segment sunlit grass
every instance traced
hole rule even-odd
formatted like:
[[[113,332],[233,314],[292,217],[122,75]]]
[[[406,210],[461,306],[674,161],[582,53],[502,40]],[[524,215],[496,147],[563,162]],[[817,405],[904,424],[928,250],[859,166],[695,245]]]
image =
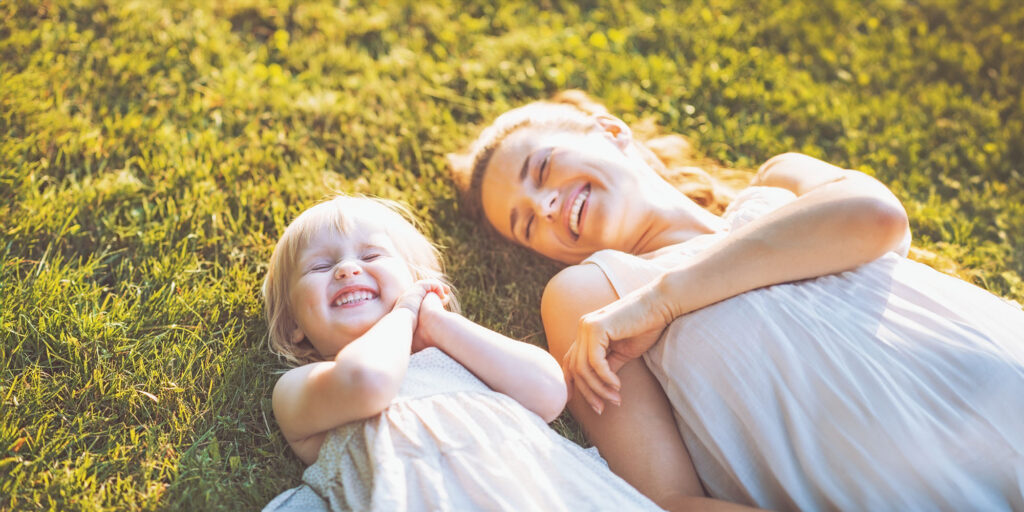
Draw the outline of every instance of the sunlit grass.
[[[651,115],[663,128],[688,135],[711,158],[746,169],[781,151],[798,150],[871,173],[892,185],[912,216],[917,258],[1016,300],[1024,301],[1024,38],[1024,5],[1008,1],[833,2],[722,1],[609,3],[599,8],[573,2],[490,3],[233,1],[229,2],[10,1],[0,3],[0,494],[0,509],[255,509],[298,480],[302,469],[277,432],[269,407],[269,390],[281,365],[266,351],[259,286],[272,245],[288,219],[331,191],[360,192],[410,203],[443,247],[468,317],[508,334],[544,345],[538,312],[540,290],[557,266],[495,240],[459,215],[443,156],[465,145],[486,121],[510,107],[570,86],[588,90],[631,123]],[[564,417],[558,428],[579,441],[575,427]]]

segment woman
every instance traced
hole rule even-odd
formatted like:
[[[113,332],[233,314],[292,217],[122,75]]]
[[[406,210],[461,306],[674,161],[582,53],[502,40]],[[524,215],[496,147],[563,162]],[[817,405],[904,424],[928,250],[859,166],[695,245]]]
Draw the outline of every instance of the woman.
[[[710,180],[682,192],[660,176],[670,170],[621,122],[578,91],[505,113],[481,134],[468,153],[451,161],[468,207],[504,237],[569,266],[549,281],[541,305],[550,351],[562,360],[574,394],[569,407],[614,470],[664,507],[688,507],[705,495],[730,502],[779,509],[1024,509],[1024,311],[979,288],[906,259],[910,239],[906,212],[892,193],[874,178],[802,155],[786,154],[769,159],[726,211]]]

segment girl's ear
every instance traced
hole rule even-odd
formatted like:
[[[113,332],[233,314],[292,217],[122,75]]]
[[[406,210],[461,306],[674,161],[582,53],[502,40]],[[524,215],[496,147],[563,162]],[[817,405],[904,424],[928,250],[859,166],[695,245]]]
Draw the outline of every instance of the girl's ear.
[[[297,344],[301,342],[305,339],[305,335],[301,328],[296,326],[291,332],[289,337],[289,341],[294,344]]]
[[[632,141],[632,133],[629,127],[623,121],[616,117],[609,114],[600,114],[594,117],[596,124],[603,130],[606,137],[610,141],[623,151],[629,146]]]

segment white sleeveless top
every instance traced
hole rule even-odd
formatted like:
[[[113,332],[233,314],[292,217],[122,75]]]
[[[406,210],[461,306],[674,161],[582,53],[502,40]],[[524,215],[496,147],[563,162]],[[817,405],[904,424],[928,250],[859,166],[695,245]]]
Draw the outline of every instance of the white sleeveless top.
[[[853,271],[753,290],[675,319],[644,358],[670,398],[683,439],[705,488],[711,497],[767,508],[789,510],[1024,510],[1024,310],[982,289],[905,258],[910,234],[898,254],[890,253]],[[621,297],[728,234],[702,236],[643,257],[603,250],[584,261],[599,265]],[[724,215],[734,229],[795,198],[782,188],[752,187],[743,192]]]
[[[464,367],[437,348],[429,348],[412,355],[401,389],[390,405],[379,415],[338,427],[327,434],[315,463],[302,475],[306,485],[281,494],[264,511],[334,510],[417,511],[493,511],[660,510],[656,505],[610,471],[604,461],[592,451],[584,449],[555,432],[541,418],[510,397],[494,391]]]

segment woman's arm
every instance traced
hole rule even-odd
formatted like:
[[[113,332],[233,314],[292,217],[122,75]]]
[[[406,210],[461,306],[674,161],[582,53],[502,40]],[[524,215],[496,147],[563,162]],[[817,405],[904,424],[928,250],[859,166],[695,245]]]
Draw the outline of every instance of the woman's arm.
[[[578,392],[569,399],[569,409],[582,427],[588,440],[596,446],[609,465],[610,469],[660,506],[669,510],[750,510],[743,506],[705,498],[703,489],[678,430],[670,404],[663,390],[643,361],[633,360],[626,363],[619,372],[621,405],[606,408],[599,414],[592,409]],[[602,271],[596,265],[585,264],[565,268],[548,283],[542,301],[542,313],[549,349],[556,359],[562,360],[574,339],[579,320],[584,314],[614,301],[618,298]]]
[[[565,407],[567,391],[563,375],[556,361],[539,347],[511,339],[477,324],[458,314],[444,310],[437,298],[428,296],[420,310],[419,325],[416,335],[422,339],[425,345],[439,348],[468,369],[494,390],[510,396],[548,422],[553,421]]]
[[[310,465],[316,458],[319,445],[320,434],[338,426],[377,414],[387,406],[398,391],[408,365],[410,347],[419,308],[425,294],[434,289],[440,290],[442,285],[432,282],[419,282],[399,300],[394,309],[383,317],[364,334],[347,345],[330,361],[307,364],[289,371],[282,376],[275,385],[272,401],[274,414],[285,438],[303,461]]]
[[[797,199],[766,216],[743,226],[717,244],[652,282],[604,308],[584,316],[580,322],[572,372],[577,387],[587,387],[603,400],[613,399],[618,379],[613,372],[624,362],[643,353],[651,344],[619,341],[633,339],[644,333],[659,332],[676,317],[747,291],[765,286],[845,271],[876,259],[896,247],[904,238],[908,228],[906,212],[892,193],[878,181],[862,173],[843,169],[805,155],[785,154],[769,160],[759,171],[754,184],[784,187],[799,195]]]

